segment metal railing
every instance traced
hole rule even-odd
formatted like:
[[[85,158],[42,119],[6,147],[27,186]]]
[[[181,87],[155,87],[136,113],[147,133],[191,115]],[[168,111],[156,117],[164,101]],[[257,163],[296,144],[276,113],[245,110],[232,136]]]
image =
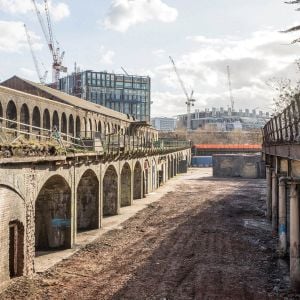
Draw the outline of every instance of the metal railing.
[[[12,144],[22,136],[25,140],[54,141],[65,151],[77,149],[77,151],[87,152],[112,153],[119,153],[149,150],[159,150],[159,151],[176,149],[189,148],[191,144],[187,141],[174,139],[161,139],[153,141],[142,136],[122,134],[119,133],[121,132],[106,134],[100,132],[86,131],[76,133],[76,136],[64,133],[56,129],[55,125],[53,130],[32,125],[1,117],[0,118],[0,144]]]
[[[296,96],[292,103],[285,108],[282,113],[275,116],[268,121],[262,130],[263,130],[263,145],[274,144],[299,143],[300,143],[300,101],[299,96]]]

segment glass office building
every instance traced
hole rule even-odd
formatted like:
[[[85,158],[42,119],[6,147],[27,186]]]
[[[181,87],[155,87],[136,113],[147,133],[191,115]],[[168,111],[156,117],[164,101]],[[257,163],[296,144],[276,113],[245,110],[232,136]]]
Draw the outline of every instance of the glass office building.
[[[150,122],[150,115],[151,93],[150,94],[151,82],[150,77],[146,76],[140,76],[122,75],[104,72],[86,71],[78,72],[60,79],[59,84],[59,89],[64,92],[107,107],[120,112],[134,116],[136,120],[145,121]]]

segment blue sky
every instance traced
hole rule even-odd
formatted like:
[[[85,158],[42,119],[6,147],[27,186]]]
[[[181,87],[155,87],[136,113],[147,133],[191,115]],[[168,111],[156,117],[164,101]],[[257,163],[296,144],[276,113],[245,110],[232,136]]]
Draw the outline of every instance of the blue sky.
[[[296,6],[284,4],[282,0],[133,0],[50,0],[50,5],[55,36],[66,53],[64,63],[73,72],[75,60],[82,69],[105,70],[121,73],[121,65],[131,74],[151,75],[152,81],[153,116],[171,116],[185,112],[185,100],[168,58],[170,54],[177,64],[188,90],[194,89],[196,100],[195,108],[200,109],[211,107],[225,107],[229,105],[226,71],[227,64],[231,66],[233,93],[237,109],[259,107],[262,111],[270,110],[274,91],[267,83],[277,78],[290,78],[295,81],[300,76],[294,62],[300,56],[299,45],[289,45],[290,41],[297,37],[297,33],[291,34],[283,34],[278,31],[300,23],[300,12],[295,11]],[[49,71],[48,82],[51,78],[51,58],[30,0],[0,0],[0,52],[1,58],[0,81],[16,74],[22,77],[37,81],[37,77],[24,33],[22,24],[26,23],[33,41],[36,55]],[[43,1],[37,0],[41,10]]]

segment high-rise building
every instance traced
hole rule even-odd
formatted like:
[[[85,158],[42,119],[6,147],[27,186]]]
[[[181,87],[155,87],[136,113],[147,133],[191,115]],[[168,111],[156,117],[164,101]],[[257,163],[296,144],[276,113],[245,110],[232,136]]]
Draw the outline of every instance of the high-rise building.
[[[162,117],[156,117],[151,119],[151,123],[153,127],[160,131],[171,132],[169,131],[174,131],[176,127],[176,119],[172,118]]]
[[[115,110],[127,114],[132,115],[137,120],[150,122],[151,86],[151,81],[149,76],[143,76],[123,75],[103,72],[87,71],[77,72],[60,79],[59,84],[59,89],[64,92]]]

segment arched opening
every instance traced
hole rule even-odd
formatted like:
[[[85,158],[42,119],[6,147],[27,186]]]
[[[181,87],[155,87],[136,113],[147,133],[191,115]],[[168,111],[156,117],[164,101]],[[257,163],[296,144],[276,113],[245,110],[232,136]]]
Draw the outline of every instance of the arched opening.
[[[102,133],[102,129],[101,122],[100,120],[98,123],[98,132]]]
[[[30,122],[29,111],[28,106],[24,103],[21,108],[20,115],[20,121],[22,124],[21,123],[20,128],[22,131],[29,132],[29,126]],[[26,124],[28,125],[25,125]]]
[[[87,122],[86,118],[83,118],[82,128],[83,126],[82,131],[81,135],[82,133],[83,136],[81,137],[85,137],[83,138],[87,137],[87,130],[88,132],[87,126]]]
[[[145,160],[144,164],[143,181],[143,197],[145,197],[145,195],[149,193],[149,179],[150,175],[149,174],[150,168],[149,161],[147,160]]]
[[[53,129],[55,126],[58,131],[60,130],[59,123],[60,125],[59,118],[57,111],[54,111],[53,114],[52,121],[52,125]]]
[[[113,166],[109,166],[105,173],[103,180],[103,216],[107,216],[116,215],[118,211],[118,176],[116,171],[114,167]]]
[[[51,127],[50,114],[48,109],[45,109],[43,113],[43,128],[49,130],[51,129]]]
[[[61,132],[65,134],[67,134],[67,121],[66,114],[64,113],[62,113],[61,120]],[[64,134],[63,139],[66,139],[66,137]]]
[[[137,161],[134,168],[134,172],[133,189],[133,199],[141,199],[142,197],[142,171],[141,164],[138,162]]]
[[[92,123],[91,119],[88,119],[88,127],[89,125],[88,136],[90,138],[92,138],[92,134],[93,128],[92,127]]]
[[[173,168],[174,176],[178,175],[177,174],[177,168],[176,157],[174,157],[173,160]]]
[[[131,171],[130,167],[128,163],[125,163],[122,169],[121,176],[121,207],[127,206],[131,205]]]
[[[33,110],[32,117],[32,127],[33,125],[32,131],[37,134],[40,134],[41,120],[40,112],[38,107],[36,105]]]
[[[0,225],[0,247],[1,251],[0,260],[0,281],[1,283],[11,278],[24,275],[24,244],[25,230],[24,225],[26,221],[26,215],[24,201],[17,192],[9,187],[0,184],[0,214],[1,218]]]
[[[3,109],[1,103],[0,104],[0,124],[2,124],[3,120],[2,121],[3,115]]]
[[[81,128],[81,124],[80,119],[77,115],[76,120],[76,137],[80,137],[81,133],[80,135]]]
[[[71,190],[64,178],[58,175],[54,175],[45,183],[38,195],[35,206],[35,245],[36,251],[43,250],[65,249],[71,247]]]
[[[81,178],[77,188],[77,231],[95,229],[99,228],[99,183],[96,174],[91,170],[87,170]]]
[[[69,117],[69,135],[73,137],[74,135],[74,119],[72,113]]]
[[[152,162],[152,190],[156,189],[157,187],[157,176],[156,163],[154,159]]]
[[[97,132],[98,131],[97,128],[97,122],[98,121],[94,120],[94,131]]]
[[[17,111],[15,103],[11,100],[10,100],[7,106],[6,115],[6,119],[11,120],[11,121],[7,121],[7,127],[9,128],[16,129],[17,127],[17,123],[14,123],[17,121]],[[16,121],[14,122],[10,122],[12,121]]]

